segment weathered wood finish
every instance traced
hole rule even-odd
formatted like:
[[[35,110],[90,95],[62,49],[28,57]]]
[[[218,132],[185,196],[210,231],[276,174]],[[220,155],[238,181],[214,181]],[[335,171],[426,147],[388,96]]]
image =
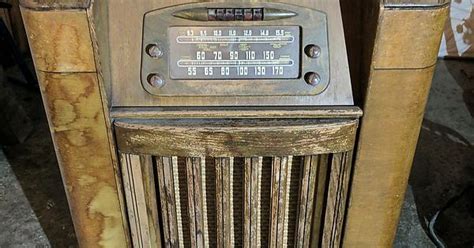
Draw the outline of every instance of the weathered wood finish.
[[[151,226],[157,224],[159,219],[153,219],[153,211],[148,213],[148,209],[152,209],[152,206],[156,211],[157,207],[148,205],[155,202],[148,200],[153,199],[157,196],[149,195],[149,188],[145,185],[154,178],[144,173],[151,168],[150,158],[136,155],[121,154],[121,160],[122,170],[125,176],[123,182],[126,198],[128,203],[128,215],[130,222],[130,227],[133,245],[135,247],[150,247],[152,243],[156,248],[157,241],[156,236],[158,232],[152,233],[156,228]],[[151,223],[149,217],[152,217]]]
[[[20,3],[22,7],[38,10],[52,10],[56,9],[60,10],[75,9],[84,9],[90,6],[91,0],[20,0]]]
[[[287,187],[288,177],[287,177],[289,165],[289,157],[274,157],[272,163],[273,170],[272,173],[271,210],[270,247],[280,247],[284,246],[284,231],[285,219],[287,204]]]
[[[116,181],[119,168],[115,167],[115,154],[111,149],[108,115],[108,110],[102,104],[104,100],[96,71],[86,10],[54,11],[39,11],[23,8],[21,10],[34,60],[56,151],[79,243],[83,247],[96,246],[126,247],[130,242],[125,210],[122,205],[123,197],[120,188],[120,181]],[[40,0],[36,3],[46,3]],[[47,3],[52,4],[54,0]]]
[[[421,5],[401,5],[391,8],[388,0],[377,15],[367,14],[361,18],[371,18],[366,23],[379,22],[374,39],[375,47],[372,55],[367,57],[369,61],[366,75],[362,75],[368,82],[363,93],[364,97],[364,111],[358,143],[358,148],[351,187],[351,195],[343,241],[344,247],[388,247],[392,245],[397,228],[398,220],[416,145],[433,72],[433,65],[435,61],[444,23],[449,7],[443,3],[430,7],[423,4],[430,1],[412,1]],[[408,3],[405,1],[390,1],[390,3]]]
[[[111,110],[111,117],[119,119],[174,119],[178,117],[185,119],[205,118],[212,119],[221,119],[228,118],[232,119],[241,118],[253,118],[258,119],[269,118],[292,119],[298,118],[301,119],[355,119],[362,116],[362,112],[360,108],[355,106],[346,106],[342,107],[334,106],[323,106],[325,107],[312,106],[296,107],[298,106],[284,107],[270,107],[227,107],[185,108],[175,107],[135,108],[116,108]]]
[[[346,153],[344,154],[340,153],[338,154],[333,154],[331,160],[331,172],[329,178],[329,183],[327,191],[327,199],[325,211],[324,224],[322,234],[322,240],[321,247],[341,247],[341,233],[344,221],[344,214],[346,210],[346,202],[348,191],[348,184],[349,180],[352,157],[352,153]]]
[[[143,13],[153,10],[180,4],[203,1],[179,0],[175,1],[169,0],[138,0],[134,1],[121,1],[119,5],[109,3],[101,7],[106,9],[97,9],[93,11],[103,11],[108,16],[106,25],[96,17],[91,21],[98,26],[108,27],[103,29],[108,35],[101,34],[102,38],[98,42],[101,49],[101,63],[104,68],[104,75],[105,83],[111,86],[112,105],[117,107],[158,106],[233,106],[298,105],[302,106],[313,105],[340,105],[349,106],[353,105],[350,82],[344,38],[342,34],[342,23],[340,19],[340,10],[339,5],[323,0],[308,0],[284,1],[288,3],[308,8],[320,9],[330,14],[328,18],[329,38],[331,42],[330,53],[332,60],[330,67],[331,71],[331,83],[326,91],[317,96],[243,97],[228,96],[224,97],[159,97],[153,96],[143,90],[139,79],[141,59],[141,44],[143,20]],[[92,5],[101,4],[97,1]],[[214,2],[226,2],[221,0]]]
[[[203,182],[201,178],[201,170],[202,166],[201,162],[201,158],[190,158],[186,158],[188,194],[188,208],[190,220],[191,242],[192,247],[197,247],[199,248],[204,247],[204,224],[203,201]]]
[[[216,182],[216,200],[217,222],[217,244],[220,248],[232,246],[232,221],[231,210],[230,212],[232,202],[231,187],[231,168],[233,165],[231,162],[232,158],[215,158]]]
[[[37,11],[26,9],[22,9],[22,14],[26,29],[28,34],[29,42],[31,48],[36,70],[50,72],[96,72],[96,69],[87,15],[85,11]]]
[[[155,160],[156,162],[158,178],[158,183],[160,195],[161,205],[161,210],[163,223],[164,243],[164,247],[177,247],[179,238],[178,237],[178,228],[176,208],[176,201],[173,171],[173,162],[171,157],[157,157]]]
[[[448,10],[448,6],[445,8],[440,8],[430,11],[423,9],[407,9],[403,10],[387,8],[382,12],[382,17],[379,22],[376,41],[373,53],[372,66],[375,70],[384,69],[409,69],[426,68],[434,66],[436,62],[437,56],[435,56],[438,52],[441,39],[440,27],[444,27],[446,17]],[[403,19],[404,25],[399,24]]]
[[[260,182],[259,177],[261,176],[262,162],[262,157],[255,157],[251,158],[245,158],[245,178],[244,183],[245,187],[244,194],[245,198],[244,203],[244,248],[256,247],[260,247],[260,232],[259,228],[260,222],[260,212],[258,211],[259,207],[260,185],[259,187]]]
[[[411,6],[423,6],[434,7],[441,6],[449,2],[449,0],[383,0],[383,3],[387,6],[397,5],[402,6],[406,5]]]
[[[79,242],[83,246],[109,246],[122,247],[126,245],[125,233],[115,175],[106,127],[97,81],[97,75],[93,73],[81,73],[75,74],[38,72],[41,90],[56,152],[67,194]]]
[[[357,120],[334,120],[328,121],[314,120],[195,120],[190,122],[184,121],[162,121],[156,120],[148,123],[125,120],[116,120],[115,126],[118,147],[120,151],[125,153],[140,154],[191,156],[199,157],[204,156],[220,157],[239,156],[276,156],[290,154],[295,156],[300,155],[337,152],[342,152],[351,150],[354,142],[357,125]],[[175,144],[172,146],[163,144]]]
[[[122,154],[123,174],[134,246],[141,247],[185,247],[185,238],[189,237],[189,247],[211,247],[210,233],[217,233],[216,240],[218,247],[229,247],[241,245],[245,247],[261,247],[268,242],[270,247],[284,247],[291,244],[297,247],[340,247],[341,238],[346,208],[352,152],[316,155],[295,158],[294,156],[273,157],[271,161],[271,178],[264,178],[263,157],[253,157],[243,158],[244,164],[241,192],[232,192],[232,170],[236,170],[233,157],[219,158],[209,158],[189,157],[183,158],[185,168],[180,172],[176,169],[178,157],[155,157],[157,173],[156,184],[147,186],[154,178],[151,161],[153,156]],[[185,185],[187,193],[186,202],[180,202],[178,177],[184,177],[187,182]],[[217,171],[214,186],[208,185],[204,179],[204,168]],[[235,224],[243,224],[243,244],[237,243],[233,228]],[[292,176],[294,163],[294,159],[302,159],[301,170],[296,177]],[[236,205],[243,204],[243,209],[240,213],[243,223],[234,223]],[[215,201],[210,201],[204,196],[209,188],[215,187]],[[289,217],[290,199],[296,199],[297,211],[293,212],[294,217]],[[290,179],[299,181],[296,192],[290,189]],[[243,202],[233,202],[234,194],[243,194]],[[209,226],[209,214],[216,216],[216,223]],[[154,187],[159,187],[159,195],[154,195],[148,190]],[[270,207],[268,216],[262,212],[265,204]],[[161,211],[155,216],[158,201],[161,201]],[[290,230],[290,220],[295,221],[294,230]],[[160,244],[160,233],[164,234],[164,244]],[[294,244],[289,242],[291,234],[295,234]],[[267,216],[271,219],[267,223],[262,216]],[[159,230],[159,217],[163,224]],[[185,225],[183,218],[189,218]],[[262,187],[272,187],[268,191]],[[186,230],[190,233],[179,234]],[[211,166],[205,164],[212,161]],[[155,202],[154,208],[150,202]],[[264,180],[271,180],[267,184]]]
[[[309,247],[311,240],[313,240],[313,246],[319,245],[320,235],[319,229],[322,222],[321,218],[323,210],[325,183],[326,182],[325,177],[327,173],[328,166],[327,165],[327,155],[321,155],[319,156],[306,156],[304,159],[300,186],[298,218],[296,237],[296,247]],[[322,190],[317,190],[319,186]]]

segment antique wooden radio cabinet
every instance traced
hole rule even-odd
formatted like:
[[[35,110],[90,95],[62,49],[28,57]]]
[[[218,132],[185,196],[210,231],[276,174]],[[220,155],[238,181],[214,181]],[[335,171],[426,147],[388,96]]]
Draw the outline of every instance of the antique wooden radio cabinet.
[[[239,1],[139,0],[135,1],[77,0],[22,0],[22,12],[79,243],[84,247],[390,247],[395,233],[438,48],[448,6],[442,1],[352,1],[325,0]]]

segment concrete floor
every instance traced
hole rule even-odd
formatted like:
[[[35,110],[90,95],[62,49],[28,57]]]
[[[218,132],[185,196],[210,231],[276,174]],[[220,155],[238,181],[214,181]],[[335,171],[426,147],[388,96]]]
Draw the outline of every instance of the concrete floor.
[[[438,64],[420,136],[410,181],[410,185],[405,201],[394,247],[435,247],[428,234],[427,222],[432,219],[437,211],[442,210],[434,226],[435,233],[449,247],[474,247],[474,147],[474,63],[467,61],[447,61],[441,60]],[[26,90],[22,87],[17,87],[16,91],[20,93],[21,99],[36,125],[35,130],[23,144],[6,147],[0,153],[0,217],[2,224],[0,228],[0,247],[76,247],[77,245],[62,184],[40,98],[36,91]]]

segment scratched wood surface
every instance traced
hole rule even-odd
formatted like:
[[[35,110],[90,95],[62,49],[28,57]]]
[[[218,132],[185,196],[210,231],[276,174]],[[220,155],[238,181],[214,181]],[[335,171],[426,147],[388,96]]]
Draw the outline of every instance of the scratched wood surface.
[[[231,221],[231,211],[229,211],[231,208],[233,195],[232,197],[231,192],[231,177],[230,172],[232,164],[230,158],[215,158],[216,182],[216,191],[217,231],[217,244],[219,248],[227,247],[231,247],[232,245],[231,225],[233,224]]]
[[[382,8],[379,14],[367,13],[361,18],[369,18],[366,23],[379,22],[374,39],[375,45],[373,55],[368,57],[365,79],[367,83],[364,87],[364,114],[360,132],[352,182],[350,203],[348,209],[343,245],[347,247],[388,247],[392,245],[396,232],[400,211],[415,150],[424,110],[430,86],[439,43],[449,6],[442,5],[442,7],[426,8]]]
[[[270,238],[270,247],[280,247],[284,246],[284,239],[285,235],[284,233],[286,218],[285,218],[287,206],[287,194],[289,193],[287,190],[288,179],[287,176],[289,173],[288,169],[289,157],[274,157],[272,163],[273,172],[272,173],[271,203]]]
[[[202,121],[198,120],[188,121],[179,120],[175,121],[170,120],[162,121],[155,120],[151,122],[133,122],[125,120],[116,120],[115,125],[118,149],[122,152],[136,154],[145,154],[175,156],[211,156],[216,157],[239,156],[275,156],[289,154],[298,155],[328,153],[348,151],[352,148],[358,123],[357,120],[320,121],[316,120],[220,120]],[[172,146],[163,144],[174,144]]]
[[[151,95],[144,91],[140,83],[141,47],[142,28],[143,20],[143,14],[148,11],[179,4],[195,2],[188,0],[180,0],[176,1],[168,0],[163,1],[153,0],[139,0],[135,1],[120,1],[115,4],[94,3],[91,16],[91,22],[102,28],[103,33],[98,35],[98,45],[101,49],[100,56],[101,66],[104,71],[104,79],[112,97],[112,106],[189,106],[246,105],[312,105],[335,105],[353,105],[349,73],[344,38],[342,34],[342,24],[339,5],[321,0],[308,0],[286,1],[288,3],[309,8],[320,9],[330,14],[328,23],[330,32],[329,34],[331,59],[331,83],[326,91],[316,96],[302,96],[292,97],[288,96],[274,97],[235,97],[231,96],[223,97],[163,97],[159,98]],[[103,13],[108,16],[106,23],[93,13]]]

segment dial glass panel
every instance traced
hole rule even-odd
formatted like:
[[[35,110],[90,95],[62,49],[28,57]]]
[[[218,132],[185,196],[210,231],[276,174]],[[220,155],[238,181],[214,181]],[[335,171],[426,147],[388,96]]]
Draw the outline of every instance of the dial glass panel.
[[[300,77],[300,26],[257,26],[247,27],[230,26],[202,27],[194,26],[192,27],[169,27],[168,34],[170,47],[169,66],[170,78],[175,79],[224,79],[228,80],[257,79],[295,79]]]

